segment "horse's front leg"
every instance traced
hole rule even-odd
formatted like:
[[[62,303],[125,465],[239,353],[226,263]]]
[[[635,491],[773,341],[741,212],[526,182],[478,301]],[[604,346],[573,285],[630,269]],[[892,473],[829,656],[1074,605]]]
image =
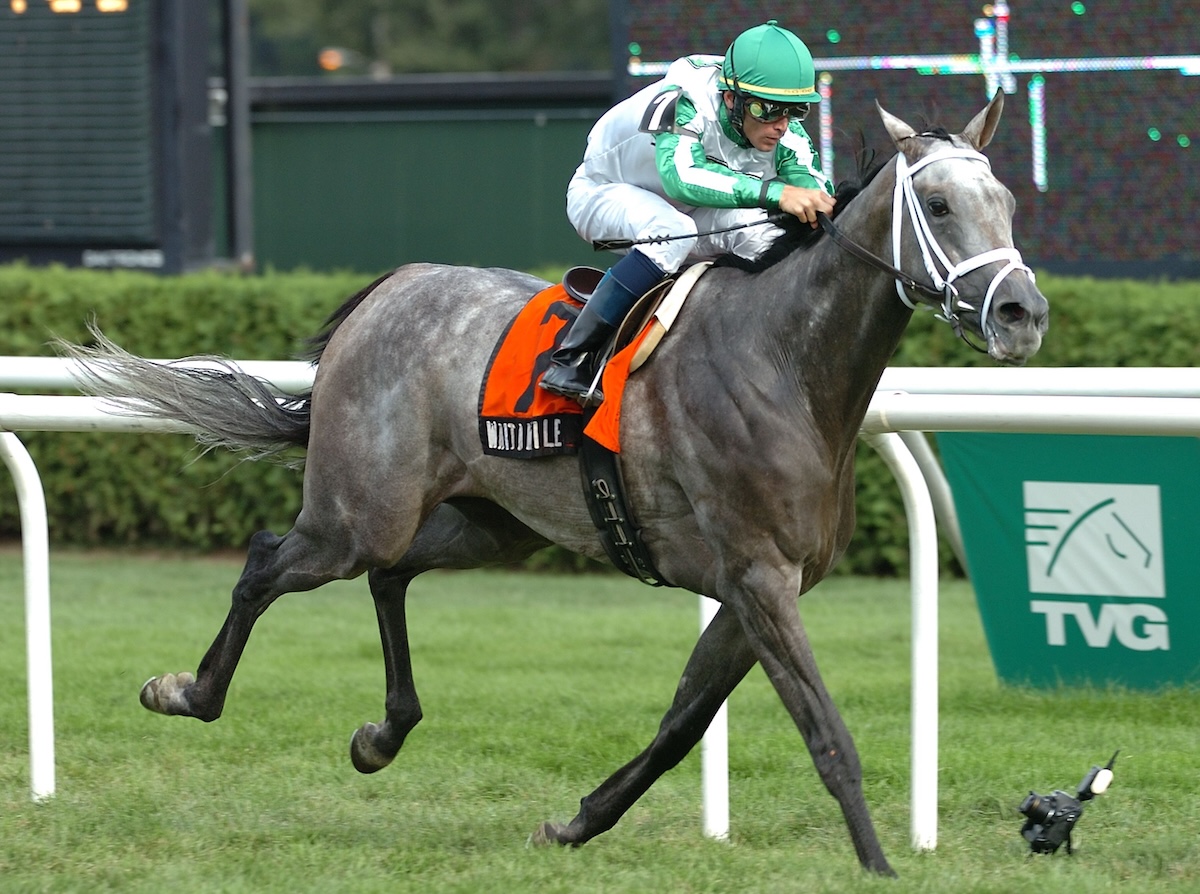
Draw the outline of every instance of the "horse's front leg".
[[[550,822],[542,823],[530,839],[535,844],[553,843],[579,845],[613,827],[620,818],[657,779],[680,762],[703,736],[721,705],[754,665],[755,656],[745,637],[738,619],[732,611],[723,606],[702,634],[687,664],[671,706],[662,719],[657,735],[647,748],[582,800],[579,814],[566,826]]]
[[[802,735],[822,780],[841,807],[859,860],[863,867],[883,875],[895,875],[884,855],[863,795],[861,765],[854,742],[821,678],[797,608],[797,589],[776,572],[759,570],[749,573],[738,589],[737,613],[759,660]]]

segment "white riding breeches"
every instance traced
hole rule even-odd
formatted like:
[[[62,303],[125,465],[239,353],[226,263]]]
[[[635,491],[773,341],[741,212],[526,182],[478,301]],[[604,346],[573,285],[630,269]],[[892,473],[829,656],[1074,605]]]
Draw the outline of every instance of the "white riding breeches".
[[[626,183],[598,182],[577,174],[567,187],[567,218],[585,241],[624,239],[638,240],[666,236],[688,237],[665,242],[639,244],[636,248],[670,275],[684,265],[730,253],[751,259],[760,255],[783,230],[766,220],[768,211],[757,208],[698,208],[681,210],[662,197],[643,188]],[[756,225],[717,234],[700,236],[696,234],[748,223]]]

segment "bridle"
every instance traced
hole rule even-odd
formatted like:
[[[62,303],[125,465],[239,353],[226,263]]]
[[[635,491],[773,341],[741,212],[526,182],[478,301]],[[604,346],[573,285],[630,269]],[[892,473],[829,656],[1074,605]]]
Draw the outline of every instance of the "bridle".
[[[967,336],[960,316],[960,312],[974,312],[977,308],[960,297],[955,281],[962,276],[991,263],[1008,262],[993,277],[979,310],[980,328],[989,342],[993,331],[990,314],[993,297],[1002,281],[1015,270],[1024,270],[1033,281],[1034,273],[1023,261],[1018,249],[1003,247],[990,250],[953,265],[935,238],[913,186],[913,177],[926,166],[940,160],[964,158],[990,165],[986,156],[974,150],[955,147],[937,150],[910,165],[902,152],[896,155],[896,183],[893,194],[892,247],[892,263],[888,262],[852,240],[823,213],[818,213],[819,224],[837,245],[867,263],[890,274],[895,280],[897,293],[904,304],[911,309],[936,310],[924,302],[918,303],[909,297],[909,289],[941,302],[940,311],[935,313],[936,318],[950,324],[958,337],[976,350],[986,353],[986,349],[975,345]],[[906,207],[931,285],[921,283],[900,269],[902,224]]]

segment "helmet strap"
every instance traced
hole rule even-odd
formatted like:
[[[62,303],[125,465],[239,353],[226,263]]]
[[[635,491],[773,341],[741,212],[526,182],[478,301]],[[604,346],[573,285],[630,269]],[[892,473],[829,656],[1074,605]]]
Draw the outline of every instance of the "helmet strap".
[[[734,41],[729,48],[729,61],[731,80],[730,86],[734,95],[733,109],[729,111],[729,119],[734,129],[742,139],[748,141],[744,131],[744,121],[746,97],[741,90],[734,60]]]

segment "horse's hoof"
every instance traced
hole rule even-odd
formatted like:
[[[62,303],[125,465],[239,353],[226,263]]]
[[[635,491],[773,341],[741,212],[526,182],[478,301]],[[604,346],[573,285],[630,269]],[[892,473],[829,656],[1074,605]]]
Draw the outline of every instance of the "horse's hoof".
[[[194,675],[188,672],[177,674],[166,674],[149,679],[142,687],[139,696],[141,704],[146,708],[157,713],[169,715],[188,714],[188,705],[184,692],[185,688],[195,682]]]
[[[881,858],[879,863],[872,863],[865,868],[883,877],[896,878],[899,876],[892,868],[885,859]]]
[[[540,824],[528,839],[528,845],[533,846],[563,845],[567,844],[566,837],[566,828],[559,824],[547,821]]]
[[[362,774],[368,774],[376,772],[388,766],[392,761],[394,756],[388,757],[372,745],[375,736],[378,731],[378,725],[368,722],[353,733],[350,744],[350,758],[355,769]]]

